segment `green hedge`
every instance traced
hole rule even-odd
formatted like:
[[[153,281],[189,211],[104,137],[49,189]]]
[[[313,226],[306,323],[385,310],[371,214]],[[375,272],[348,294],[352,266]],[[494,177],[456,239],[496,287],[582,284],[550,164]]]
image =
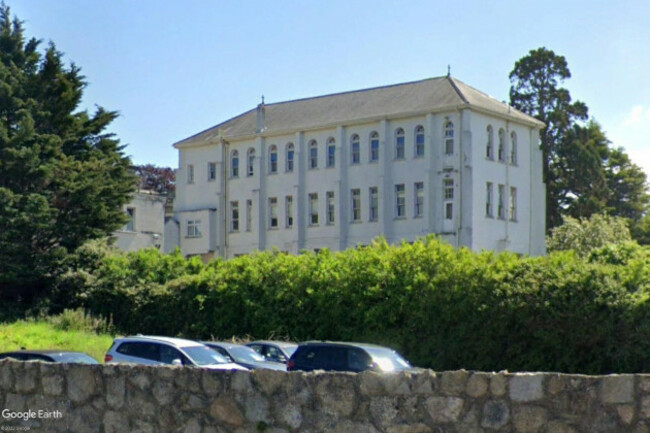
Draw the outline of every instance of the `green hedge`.
[[[590,259],[581,259],[570,253],[558,253],[539,258],[520,257],[507,253],[474,253],[464,249],[455,249],[431,236],[416,243],[390,247],[381,239],[367,247],[336,253],[326,251],[295,256],[277,253],[258,253],[225,261],[217,260],[205,265],[196,260],[184,260],[179,253],[164,256],[152,250],[131,254],[106,256],[93,265],[92,278],[80,279],[72,272],[59,285],[76,294],[74,303],[109,319],[123,333],[178,335],[200,339],[223,339],[232,337],[349,340],[386,344],[400,351],[416,365],[441,370],[464,368],[477,370],[550,371],[592,374],[619,372],[650,372],[650,277],[650,251],[633,244],[606,247],[592,253]]]

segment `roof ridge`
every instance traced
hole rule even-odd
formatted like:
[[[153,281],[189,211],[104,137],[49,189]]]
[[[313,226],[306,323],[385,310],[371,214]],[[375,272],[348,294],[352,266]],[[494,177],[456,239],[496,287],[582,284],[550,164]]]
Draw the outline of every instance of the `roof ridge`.
[[[465,104],[469,104],[469,101],[457,85],[455,81],[455,79],[450,76],[445,77],[447,78],[451,85],[458,95],[463,101]]]

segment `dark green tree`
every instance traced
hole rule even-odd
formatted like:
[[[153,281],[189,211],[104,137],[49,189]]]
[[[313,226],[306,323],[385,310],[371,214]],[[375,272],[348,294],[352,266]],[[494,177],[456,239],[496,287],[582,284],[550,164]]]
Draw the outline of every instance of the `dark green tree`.
[[[56,274],[60,261],[87,240],[106,236],[125,222],[122,208],[136,187],[137,180],[130,170],[130,159],[123,154],[124,148],[112,134],[105,132],[106,127],[116,118],[116,113],[98,107],[93,114],[78,109],[86,83],[77,66],[64,64],[63,56],[51,42],[43,52],[39,51],[40,40],[25,38],[22,22],[11,18],[9,7],[3,4],[0,8],[0,297],[29,297],[43,292]]]
[[[622,147],[609,149],[607,156],[603,161],[603,165],[610,195],[607,203],[608,211],[613,215],[626,218],[630,220],[632,224],[637,224],[642,220],[648,209],[650,202],[650,196],[648,192],[647,178],[645,173],[642,168],[632,162]]]
[[[561,223],[563,186],[560,180],[561,173],[557,163],[559,144],[565,134],[572,126],[576,120],[586,120],[588,111],[587,106],[579,101],[573,102],[568,90],[559,86],[563,81],[571,77],[566,59],[545,48],[541,47],[530,51],[528,55],[518,60],[509,75],[512,84],[510,90],[510,105],[538,119],[547,125],[540,131],[540,146],[543,152],[543,179],[546,184],[547,198],[547,231]]]

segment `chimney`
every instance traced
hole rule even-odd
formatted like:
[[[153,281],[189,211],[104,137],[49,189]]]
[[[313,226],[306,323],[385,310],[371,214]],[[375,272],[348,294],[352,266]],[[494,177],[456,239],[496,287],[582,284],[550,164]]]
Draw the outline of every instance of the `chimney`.
[[[262,96],[262,102],[257,106],[256,133],[260,133],[262,132],[266,129],[265,122],[265,111],[264,96]]]

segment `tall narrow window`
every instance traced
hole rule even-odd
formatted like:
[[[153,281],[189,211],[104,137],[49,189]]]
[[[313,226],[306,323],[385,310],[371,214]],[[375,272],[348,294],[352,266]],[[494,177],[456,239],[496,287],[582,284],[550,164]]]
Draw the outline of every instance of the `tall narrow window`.
[[[444,133],[445,137],[445,152],[448,156],[454,153],[454,126],[453,122],[449,121],[445,125],[445,129]]]
[[[352,211],[351,218],[353,222],[357,222],[361,221],[361,189],[351,189],[351,199]]]
[[[335,167],[335,160],[336,152],[335,139],[333,138],[329,138],[327,142],[327,160],[326,165],[329,169]]]
[[[273,174],[277,173],[278,165],[278,154],[276,145],[271,145],[269,149],[269,174]]]
[[[269,228],[273,229],[278,227],[277,203],[277,199],[276,197],[272,197],[268,199],[269,201]]]
[[[231,177],[238,177],[239,175],[239,154],[237,150],[233,150],[231,154]]]
[[[230,221],[230,230],[231,232],[235,232],[239,231],[239,202],[237,201],[231,201],[230,204],[230,212],[231,216]]]
[[[285,199],[285,209],[286,227],[289,228],[293,227],[293,197],[291,196],[286,196]]]
[[[405,134],[403,128],[397,128],[395,135],[395,159],[404,159],[405,151]]]
[[[355,134],[351,137],[351,164],[359,164],[360,162],[360,139],[359,135]]]
[[[498,195],[497,210],[497,214],[499,219],[505,219],[505,187],[503,184],[499,184],[498,187]]]
[[[247,200],[246,203],[246,231],[251,231],[252,229],[252,211],[253,213],[252,206],[253,208],[252,200]]]
[[[406,216],[405,189],[405,184],[396,184],[395,187],[395,198],[396,202],[395,215],[396,218],[403,218]]]
[[[327,209],[326,216],[326,223],[332,225],[335,221],[335,196],[333,191],[326,192],[326,205]]]
[[[418,125],[415,130],[415,157],[418,158],[424,157],[425,153],[425,135],[424,126]]]
[[[188,164],[187,167],[187,183],[190,184],[194,183],[194,165],[190,164]]]
[[[216,179],[216,171],[217,164],[214,162],[209,162],[208,165],[208,181],[215,181]]]
[[[309,193],[309,225],[318,225],[318,193]]]
[[[294,168],[294,158],[295,152],[293,143],[288,143],[286,147],[286,171],[289,172],[293,172]]]
[[[379,135],[378,133],[373,131],[370,135],[370,149],[369,158],[370,162],[375,162],[379,160]]]
[[[378,193],[378,187],[369,187],[369,221],[378,221],[379,212]]]
[[[511,138],[510,157],[510,162],[513,166],[517,164],[517,136],[514,130],[511,134]]]
[[[494,144],[493,129],[491,125],[487,125],[487,135],[486,154],[486,158],[490,160],[494,160]]]
[[[502,129],[499,130],[498,156],[498,160],[501,162],[505,162],[505,157],[506,153],[505,148],[506,145],[505,140],[505,131]]]
[[[251,148],[250,148],[247,153],[247,176],[253,176],[254,174],[255,149]]]
[[[314,169],[318,167],[318,150],[317,143],[315,140],[311,140],[309,144],[309,167],[310,169]]]
[[[414,210],[414,217],[418,218],[423,216],[424,208],[424,182],[416,182],[414,185],[414,195],[415,193],[414,202],[415,205]]]
[[[131,232],[135,231],[135,212],[136,212],[135,208],[130,207],[126,209],[126,213],[128,220],[124,228],[123,227],[123,231],[131,231]]]
[[[517,190],[514,186],[510,188],[509,213],[509,218],[512,222],[517,220]]]
[[[454,189],[454,179],[447,178],[443,180],[444,214],[445,219],[449,220],[453,219],[453,211]]]
[[[187,221],[186,230],[186,237],[200,237],[201,235],[200,227],[201,225],[201,220],[189,220]]]
[[[485,213],[486,217],[488,217],[492,218],[493,216],[493,183],[491,182],[487,182],[486,185],[486,206]]]

